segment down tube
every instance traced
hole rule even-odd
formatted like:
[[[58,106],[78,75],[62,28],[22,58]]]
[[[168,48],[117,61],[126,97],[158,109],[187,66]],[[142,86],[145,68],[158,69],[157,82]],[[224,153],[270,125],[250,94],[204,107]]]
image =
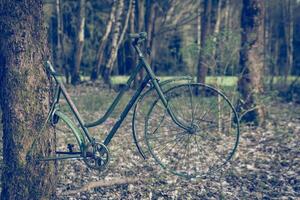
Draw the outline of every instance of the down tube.
[[[105,139],[103,143],[103,144],[107,146],[110,142],[111,140],[114,136],[116,132],[132,107],[135,103],[141,93],[146,86],[150,79],[151,78],[147,75],[139,87],[136,91],[135,93],[130,100],[121,114],[117,122],[116,122],[111,130]]]

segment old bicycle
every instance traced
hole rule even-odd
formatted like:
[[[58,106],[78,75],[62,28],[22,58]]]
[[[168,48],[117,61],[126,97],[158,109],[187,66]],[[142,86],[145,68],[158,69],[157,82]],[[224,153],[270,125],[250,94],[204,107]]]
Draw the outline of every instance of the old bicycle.
[[[136,131],[136,113],[140,109],[139,105],[146,97],[150,95],[151,101],[148,105],[148,109],[145,118],[144,142],[149,153],[159,165],[168,171],[176,175],[188,178],[198,177],[222,168],[232,157],[237,148],[239,140],[239,123],[237,114],[234,108],[228,99],[223,93],[209,85],[199,83],[195,83],[192,79],[184,78],[184,82],[180,79],[161,81],[157,78],[146,60],[142,51],[140,45],[146,38],[146,33],[131,34],[132,45],[138,56],[138,63],[129,78],[124,88],[122,88],[104,115],[97,120],[92,122],[85,122],[78,111],[50,62],[47,62],[47,69],[55,81],[56,85],[54,101],[51,108],[49,117],[52,125],[56,125],[60,119],[71,129],[79,147],[79,151],[73,151],[71,146],[68,151],[57,151],[55,157],[41,158],[40,160],[46,161],[62,159],[82,158],[88,167],[98,170],[103,170],[109,162],[109,151],[108,147],[115,134],[129,112],[133,107],[133,120],[132,124],[133,138],[137,148],[142,157],[146,158],[143,148],[140,146]],[[143,68],[146,72],[146,76],[135,91],[124,109],[102,142],[98,141],[91,136],[88,129],[99,125],[106,121],[121,100],[125,92],[130,89],[132,83],[139,72]],[[61,96],[65,99],[72,112],[77,122],[75,123],[59,107]]]

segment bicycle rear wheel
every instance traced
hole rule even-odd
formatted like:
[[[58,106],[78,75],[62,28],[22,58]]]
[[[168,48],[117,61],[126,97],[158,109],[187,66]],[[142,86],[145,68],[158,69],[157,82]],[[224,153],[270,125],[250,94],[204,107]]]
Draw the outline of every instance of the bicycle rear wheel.
[[[227,163],[232,157],[237,148],[239,137],[239,126],[237,113],[228,99],[224,94],[210,86],[198,83],[177,85],[164,93],[170,109],[176,117],[180,124],[184,124],[185,128],[180,127],[172,118],[167,110],[159,98],[154,101],[146,117],[145,134],[145,141],[149,151],[157,163],[170,172],[174,174],[188,178],[198,177],[204,175],[206,175],[219,169]]]

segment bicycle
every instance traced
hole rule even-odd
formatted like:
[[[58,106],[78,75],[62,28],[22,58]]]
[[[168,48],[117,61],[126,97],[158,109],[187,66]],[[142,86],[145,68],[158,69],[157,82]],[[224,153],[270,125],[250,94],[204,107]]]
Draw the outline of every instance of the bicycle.
[[[147,111],[147,115],[145,119],[144,141],[150,154],[161,167],[173,174],[187,178],[199,177],[203,175],[217,170],[221,168],[232,158],[237,148],[239,140],[239,123],[237,114],[234,108],[226,96],[220,91],[208,85],[200,83],[195,83],[192,78],[180,78],[164,81],[160,81],[153,72],[142,51],[139,45],[147,38],[147,34],[143,32],[142,33],[130,34],[132,45],[138,56],[138,62],[135,68],[131,74],[124,88],[122,88],[102,117],[93,122],[85,123],[64,86],[50,62],[47,62],[46,67],[56,83],[55,90],[54,100],[49,113],[51,123],[54,127],[60,119],[70,128],[78,144],[80,151],[73,152],[72,146],[68,146],[68,151],[56,151],[55,157],[42,158],[38,160],[45,161],[76,158],[82,158],[87,166],[100,171],[104,170],[109,162],[110,156],[108,146],[130,110],[134,107],[132,122],[132,133],[134,141],[138,151],[143,158],[146,159],[145,153],[137,138],[136,125],[136,118],[140,103],[149,95],[152,100]],[[119,117],[106,136],[103,142],[99,142],[90,135],[88,128],[97,126],[105,122],[109,117],[121,100],[124,94],[130,87],[138,73],[143,67],[146,71],[146,75],[134,93]],[[65,114],[59,109],[59,102],[62,95],[65,99],[79,125],[77,125]],[[154,92],[155,96],[151,96]]]

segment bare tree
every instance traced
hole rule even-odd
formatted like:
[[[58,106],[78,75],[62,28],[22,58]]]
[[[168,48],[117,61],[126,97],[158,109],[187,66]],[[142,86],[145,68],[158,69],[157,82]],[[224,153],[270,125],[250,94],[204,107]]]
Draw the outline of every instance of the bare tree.
[[[285,86],[287,84],[287,80],[293,65],[293,60],[294,48],[293,44],[294,30],[294,20],[293,18],[294,0],[288,0],[286,1],[282,1],[283,13],[283,17],[285,22],[287,22],[284,25],[285,39],[286,47],[286,56],[287,56],[285,64],[284,77],[284,82]]]
[[[212,4],[211,0],[206,0],[208,1],[203,1],[203,9],[201,17],[201,26],[200,31],[201,29],[200,45],[201,47],[200,48],[198,61],[197,72],[197,82],[205,83],[205,78],[207,74],[208,69],[206,65],[204,63],[204,55],[203,51],[206,45],[206,40],[211,30],[211,18]]]
[[[109,35],[111,32],[113,24],[115,21],[115,17],[116,7],[117,5],[116,0],[114,0],[112,6],[111,13],[110,11],[110,16],[107,23],[104,35],[102,36],[97,54],[97,63],[94,67],[92,71],[91,78],[93,81],[97,79],[98,79],[99,73],[100,71],[101,73],[101,67],[103,64],[103,60],[104,50],[107,44],[108,39]]]
[[[3,132],[3,159],[4,165],[2,173],[2,189],[1,200],[26,199],[54,199],[56,187],[55,170],[55,166],[53,162],[37,162],[33,159],[27,159],[40,155],[48,156],[54,154],[55,140],[53,129],[44,124],[49,110],[50,96],[50,84],[43,65],[47,52],[45,29],[43,25],[42,6],[42,0],[21,1],[1,0],[0,7],[0,99],[2,112]],[[38,144],[36,148],[32,151],[32,143]],[[38,137],[41,133],[45,137]]]
[[[120,0],[119,5],[117,11],[116,17],[117,21],[115,26],[114,33],[112,41],[112,47],[110,57],[108,61],[103,74],[103,78],[106,83],[111,84],[110,81],[110,76],[112,72],[114,65],[115,62],[118,55],[118,50],[120,46],[123,41],[126,31],[127,30],[131,12],[133,1],[134,0],[130,0],[129,3],[129,5],[124,24],[123,28],[121,31],[122,25],[122,16],[121,18],[124,8],[124,1],[122,0]]]
[[[78,84],[80,81],[80,77],[79,73],[81,62],[84,44],[84,36],[85,18],[85,0],[80,0],[79,10],[78,21],[77,29],[78,29],[76,44],[76,47],[74,56],[74,66],[72,72],[71,83],[74,85]]]
[[[155,26],[157,17],[157,13],[159,8],[158,7],[157,2],[149,1],[150,2],[148,6],[146,7],[150,6],[150,8],[148,14],[146,18],[147,32],[147,48],[152,52],[149,57],[148,62],[149,60],[150,65],[152,65],[152,61],[155,54],[153,46],[154,40],[155,31]]]
[[[57,56],[58,60],[56,61],[56,65],[57,63],[60,68],[61,66],[65,74],[66,82],[69,83],[69,78],[70,72],[66,64],[66,60],[64,43],[65,37],[63,28],[62,11],[62,1],[60,0],[56,0],[56,8],[57,26]]]

